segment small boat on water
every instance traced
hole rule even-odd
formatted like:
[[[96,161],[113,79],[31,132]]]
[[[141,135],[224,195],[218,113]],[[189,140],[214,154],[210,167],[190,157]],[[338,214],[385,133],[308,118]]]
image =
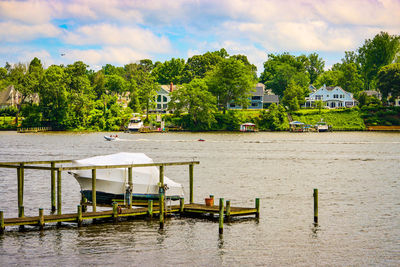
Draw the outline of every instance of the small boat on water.
[[[114,168],[112,169],[98,169],[96,172],[96,202],[100,204],[111,204],[115,199],[126,200],[128,190],[130,190],[128,182],[128,168]],[[132,197],[135,200],[141,200],[158,199],[159,187],[159,169],[153,166],[151,167],[141,167],[133,168],[133,174],[132,178],[133,182]],[[95,166],[154,163],[153,160],[142,153],[127,153],[123,152],[114,154],[102,156],[97,156],[73,161],[74,166]],[[80,186],[82,194],[90,201],[92,200],[92,177],[91,170],[78,170],[69,172],[78,182]],[[165,195],[167,199],[177,200],[184,195],[183,186],[164,176],[164,182],[167,188]]]
[[[138,131],[144,126],[143,122],[139,116],[138,114],[134,114],[134,117],[131,118],[129,122],[128,127],[127,126],[128,131]]]
[[[240,125],[240,131],[243,132],[255,132],[257,131],[256,126],[254,123],[245,123]]]
[[[318,132],[326,132],[330,130],[330,128],[328,124],[322,120],[321,121],[316,123],[315,128],[317,131]]]
[[[118,136],[117,135],[115,136],[104,136],[105,140],[108,141],[113,141],[118,140]]]

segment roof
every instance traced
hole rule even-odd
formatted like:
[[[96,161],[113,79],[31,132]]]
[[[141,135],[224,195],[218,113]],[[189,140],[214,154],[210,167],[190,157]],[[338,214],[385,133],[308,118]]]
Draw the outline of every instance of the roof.
[[[265,87],[265,85],[261,83],[258,83],[255,88],[255,91],[251,93],[255,96],[263,96]]]
[[[12,85],[9,86],[0,91],[0,104],[2,105],[7,104],[11,104],[10,99],[11,101],[11,94],[14,88]]]
[[[263,99],[263,103],[279,103],[279,96],[277,95],[272,95],[264,94]]]
[[[293,125],[303,125],[305,124],[299,121],[293,121],[288,124]]]

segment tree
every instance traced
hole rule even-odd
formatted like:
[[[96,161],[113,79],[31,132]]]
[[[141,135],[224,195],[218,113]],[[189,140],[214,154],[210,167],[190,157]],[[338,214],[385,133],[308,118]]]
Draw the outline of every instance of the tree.
[[[216,98],[208,90],[207,85],[205,81],[201,79],[194,79],[188,84],[183,85],[179,90],[173,91],[170,103],[169,104],[169,109],[174,111],[175,115],[179,115],[183,112],[187,111],[190,121],[190,125],[189,125],[192,129],[201,130],[210,129],[211,124],[215,122],[214,114],[216,110]]]
[[[343,63],[341,64],[335,64],[335,66],[331,69],[338,70],[339,74],[337,78],[337,86],[341,86],[345,90],[354,94],[364,89],[364,83],[362,77],[357,68],[357,65],[354,63]]]
[[[382,94],[382,98],[386,98],[390,95],[391,95],[391,99],[394,99],[400,96],[400,63],[394,63],[384,67],[378,72],[377,81],[377,85]]]
[[[318,109],[319,111],[320,114],[321,112],[321,110],[324,106],[324,102],[322,100],[318,100],[314,102],[314,107]]]
[[[259,123],[260,129],[276,131],[274,130],[286,130],[288,125],[288,121],[287,114],[284,107],[282,105],[278,105],[278,106],[274,103],[270,105],[268,110],[262,110],[259,119]]]
[[[243,62],[234,58],[228,58],[221,61],[213,71],[206,77],[209,90],[217,99],[219,108],[221,104],[224,114],[228,105],[232,101],[238,104],[245,105],[248,103],[248,98],[252,89],[255,87],[256,81],[253,71],[250,66],[245,65]]]
[[[282,103],[288,107],[289,107],[289,110],[294,111],[298,110],[301,104],[302,106],[305,102],[305,90],[298,85],[292,80],[291,80],[288,85],[287,89],[285,90],[284,95],[282,99]]]
[[[181,81],[182,76],[184,68],[185,68],[185,63],[184,59],[177,59],[173,58],[169,61],[165,61],[164,63],[158,65],[153,69],[152,74],[154,77],[156,82],[160,84],[169,84],[172,82],[175,84],[179,84]]]
[[[314,84],[314,83],[320,74],[323,73],[325,64],[324,60],[322,58],[321,59],[317,53],[311,53],[307,58],[306,64],[305,67],[310,79],[310,84]]]
[[[309,75],[306,70],[305,66],[307,61],[307,57],[303,56],[296,57],[287,53],[284,53],[279,55],[269,54],[268,59],[264,64],[264,71],[260,74],[260,79],[266,86],[268,88],[272,89],[275,94],[282,96],[290,81],[292,80],[303,88],[308,87],[310,80]]]
[[[338,85],[338,81],[340,77],[343,74],[338,70],[328,70],[321,74],[317,79],[315,83],[315,87],[318,88],[324,85],[329,86],[336,86]]]
[[[154,104],[155,100],[156,93],[159,88],[159,86],[157,82],[155,82],[155,78],[149,73],[141,71],[139,76],[136,82],[137,84],[137,90],[139,102],[142,110],[146,110],[146,120],[148,120],[148,114],[150,107]],[[131,89],[135,89],[135,85],[131,83]]]
[[[43,117],[48,119],[51,126],[55,129],[65,129],[66,125],[65,121],[67,112],[68,104],[68,97],[66,79],[64,71],[64,68],[60,67],[61,66],[52,65],[45,71],[43,79],[41,85],[39,93],[40,99],[40,105],[42,109]]]
[[[362,47],[358,48],[358,62],[360,63],[361,69],[362,74],[365,81],[365,87],[368,91],[375,83],[376,78],[380,68],[386,65],[393,63],[397,56],[400,51],[400,36],[396,35],[390,35],[386,32],[381,32],[372,39],[367,39]]]
[[[106,78],[105,87],[108,91],[110,93],[117,94],[121,94],[127,90],[127,85],[126,80],[122,77],[118,75],[114,74],[110,75],[106,75]]]
[[[216,51],[214,52],[207,52],[202,55],[195,55],[188,59],[185,65],[182,76],[182,82],[187,83],[196,78],[200,78],[201,79],[205,77],[206,73],[214,69],[223,58],[220,52]]]

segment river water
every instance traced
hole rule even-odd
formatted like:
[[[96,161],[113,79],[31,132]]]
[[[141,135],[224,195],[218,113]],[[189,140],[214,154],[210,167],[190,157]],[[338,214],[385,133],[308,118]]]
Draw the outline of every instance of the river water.
[[[251,219],[225,224],[223,237],[218,236],[218,223],[200,219],[175,217],[167,219],[165,229],[160,232],[158,221],[125,221],[118,224],[87,224],[78,229],[75,224],[65,224],[60,228],[49,226],[42,232],[28,228],[24,233],[10,227],[0,239],[0,265],[59,266],[95,265],[146,266],[280,266],[285,265],[308,266],[363,266],[367,265],[400,266],[400,133],[350,132],[318,133],[176,133],[154,134],[120,134],[121,141],[107,142],[103,137],[104,133],[64,133],[18,134],[11,132],[0,132],[0,161],[17,161],[63,159],[76,159],[119,152],[144,152],[157,162],[199,160],[201,164],[194,167],[194,202],[202,202],[210,194],[230,200],[232,206],[254,206],[254,198],[260,197],[261,208],[259,220]],[[25,215],[37,215],[39,207],[43,207],[48,215],[50,206],[50,175],[48,171],[25,170]],[[0,208],[7,217],[17,217],[16,170],[0,169]],[[75,212],[79,199],[79,186],[73,177],[63,172],[63,212]],[[183,166],[166,167],[166,175],[188,188],[188,166]],[[313,226],[313,188],[319,188],[319,226]]]

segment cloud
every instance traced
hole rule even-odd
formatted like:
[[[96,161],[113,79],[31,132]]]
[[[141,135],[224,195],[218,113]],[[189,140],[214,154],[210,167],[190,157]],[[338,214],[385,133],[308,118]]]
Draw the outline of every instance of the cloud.
[[[0,22],[0,42],[18,42],[32,40],[39,38],[46,37],[56,37],[61,33],[60,29],[49,23],[42,24],[28,25],[19,23],[9,22]]]
[[[145,51],[155,53],[168,53],[171,49],[171,45],[168,39],[163,36],[159,37],[157,36],[149,30],[144,29],[137,27],[121,27],[105,24],[99,24],[95,25],[89,25],[81,27],[74,31],[67,33],[64,39],[66,43],[77,45],[90,45],[113,46],[128,46],[139,51]]]
[[[53,10],[52,4],[44,1],[0,1],[0,16],[1,20],[12,20],[21,22],[26,23],[40,24],[44,24],[50,20],[52,16]]]

